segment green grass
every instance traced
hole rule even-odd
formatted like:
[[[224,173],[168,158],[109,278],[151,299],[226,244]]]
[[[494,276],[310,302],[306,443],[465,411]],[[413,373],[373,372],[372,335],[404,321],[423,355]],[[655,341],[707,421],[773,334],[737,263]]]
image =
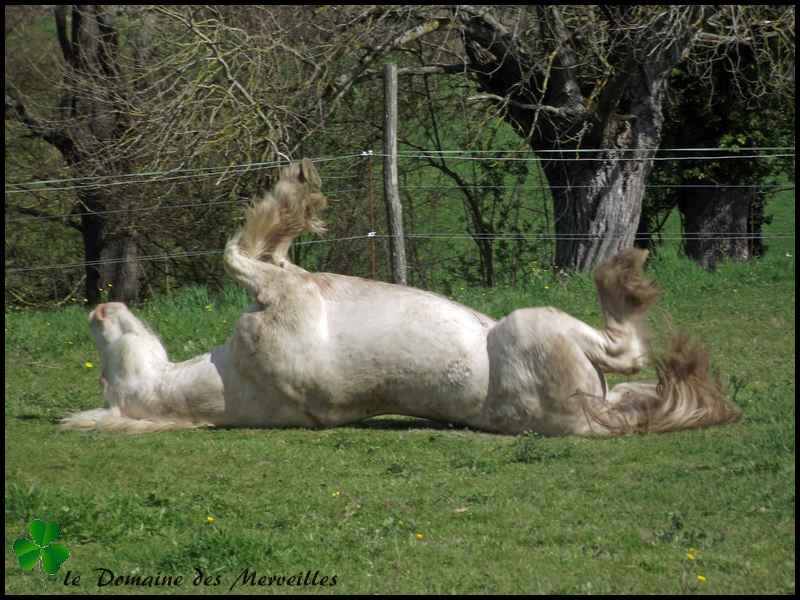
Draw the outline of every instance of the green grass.
[[[795,589],[794,542],[794,340],[794,240],[775,240],[764,259],[748,264],[729,264],[707,274],[666,247],[648,267],[665,291],[651,324],[660,337],[680,326],[708,343],[719,371],[746,416],[736,425],[699,431],[602,439],[495,436],[412,419],[388,417],[334,430],[217,430],[176,432],[135,437],[57,431],[55,422],[68,411],[100,406],[98,362],[82,310],[6,313],[6,478],[5,483],[6,593],[118,592],[173,592],[171,587],[98,586],[98,568],[110,569],[116,575],[183,576],[182,593],[224,593],[244,570],[261,576],[336,576],[336,586],[236,585],[239,592],[586,593],[793,593]],[[194,289],[151,303],[137,312],[160,333],[173,359],[184,359],[224,341],[247,298],[235,289],[210,299],[204,290]],[[498,317],[520,306],[553,304],[597,325],[601,317],[589,277],[560,280],[534,271],[523,288],[453,289],[455,298]],[[32,518],[55,520],[72,555],[56,578],[20,570],[11,548]],[[775,232],[794,228],[793,197],[773,204]],[[76,587],[64,585],[66,570],[82,578]],[[208,584],[193,585],[199,568]],[[686,557],[690,548],[699,550],[694,561]]]

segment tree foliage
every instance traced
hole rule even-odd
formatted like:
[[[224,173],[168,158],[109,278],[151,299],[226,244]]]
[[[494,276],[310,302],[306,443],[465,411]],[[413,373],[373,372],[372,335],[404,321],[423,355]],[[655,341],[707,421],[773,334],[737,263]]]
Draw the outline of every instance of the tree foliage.
[[[446,203],[451,225],[467,233],[469,245],[439,257],[428,242],[414,242],[419,284],[433,284],[430,265],[446,265],[452,275],[486,283],[516,279],[526,264],[551,258],[561,268],[586,269],[635,238],[654,151],[686,112],[722,145],[746,135],[748,144],[772,138],[770,114],[782,114],[793,95],[794,27],[793,6],[476,6],[472,5],[220,6],[147,6],[6,7],[6,140],[7,212],[14,226],[6,229],[7,290],[34,301],[84,296],[94,303],[107,295],[126,301],[184,282],[222,282],[217,252],[241,213],[241,206],[269,185],[276,162],[307,156],[348,155],[378,146],[382,110],[380,64],[390,59],[399,65],[404,138],[408,148],[517,149],[563,152],[542,155],[552,206],[541,208],[541,195],[528,191],[536,168],[503,163],[466,167],[440,158],[427,160],[425,178],[458,186]],[[371,221],[366,208],[368,160],[353,160],[327,169],[335,203],[329,217],[331,238],[356,237],[381,226],[381,209]],[[371,270],[363,242],[297,246],[296,258],[312,267],[365,274]],[[545,225],[561,236],[554,248],[488,238],[502,232],[532,234]],[[429,220],[430,194],[406,193],[406,201],[419,224]],[[18,272],[13,269],[88,261],[104,264],[81,270]],[[21,182],[71,179],[58,186],[21,186]],[[589,161],[574,161],[595,147],[604,149]],[[525,211],[540,210],[539,218],[525,218]],[[87,294],[75,293],[83,279]]]
[[[711,268],[722,258],[746,259],[763,254],[761,227],[765,223],[764,208],[771,194],[769,184],[793,178],[794,160],[787,148],[793,147],[795,110],[792,55],[788,47],[794,41],[784,36],[794,33],[789,22],[792,12],[773,7],[752,8],[759,12],[759,26],[735,39],[705,41],[703,61],[687,60],[673,70],[671,77],[671,100],[666,113],[664,143],[666,147],[724,148],[733,159],[662,161],[657,167],[652,180],[668,187],[650,192],[643,216],[651,230],[674,208],[680,209],[686,234],[685,251],[703,266]],[[753,159],[763,148],[775,148],[772,154],[783,154],[783,158]],[[710,154],[698,150],[697,156]]]

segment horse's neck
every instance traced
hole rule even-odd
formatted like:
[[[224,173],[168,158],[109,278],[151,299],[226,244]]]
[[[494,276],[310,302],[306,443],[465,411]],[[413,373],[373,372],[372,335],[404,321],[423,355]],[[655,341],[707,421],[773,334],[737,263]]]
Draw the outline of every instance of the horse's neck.
[[[224,410],[224,398],[223,373],[226,367],[227,355],[227,348],[221,347],[183,362],[169,363],[161,375],[159,394],[161,401],[175,406],[178,411],[183,407],[192,415],[210,415]]]

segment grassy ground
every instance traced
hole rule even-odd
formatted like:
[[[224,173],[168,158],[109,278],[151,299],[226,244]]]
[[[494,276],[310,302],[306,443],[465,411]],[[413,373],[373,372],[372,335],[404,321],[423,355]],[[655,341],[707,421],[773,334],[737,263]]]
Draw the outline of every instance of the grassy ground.
[[[753,264],[723,266],[715,274],[702,272],[667,248],[649,267],[665,291],[652,320],[656,333],[666,336],[672,322],[710,344],[716,364],[746,417],[737,425],[700,431],[601,440],[487,435],[416,420],[388,417],[334,430],[223,430],[178,432],[134,437],[58,432],[54,422],[68,411],[101,405],[97,359],[82,311],[6,313],[5,331],[6,404],[5,593],[117,592],[236,592],[651,593],[793,593],[795,589],[794,238],[773,241],[766,258]],[[137,311],[160,333],[174,359],[183,359],[223,342],[246,299],[238,291],[213,299],[195,289]],[[591,281],[579,276],[563,283],[544,273],[532,275],[524,289],[455,289],[456,298],[496,317],[524,305],[554,304],[596,325],[600,318]],[[56,521],[71,555],[56,578],[20,570],[11,547],[33,517]],[[126,576],[183,578],[178,586],[99,585],[100,569]],[[772,204],[774,232],[794,231],[794,198]],[[295,577],[271,582],[263,576]]]

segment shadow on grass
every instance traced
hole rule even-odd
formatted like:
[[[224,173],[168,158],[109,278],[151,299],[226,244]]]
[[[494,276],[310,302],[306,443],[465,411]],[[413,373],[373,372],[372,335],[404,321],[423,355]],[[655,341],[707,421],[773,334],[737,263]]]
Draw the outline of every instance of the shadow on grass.
[[[287,430],[330,431],[352,429],[398,431],[429,430],[450,430],[454,431],[471,430],[466,425],[436,421],[423,418],[409,417],[398,415],[390,415],[367,418],[361,421],[336,426],[315,428],[307,427],[267,427],[263,428],[241,427],[208,427],[203,429],[208,432],[245,430],[252,431]]]
[[[464,429],[465,427],[457,424],[442,422],[421,418],[397,416],[384,416],[380,417],[375,417],[345,426],[360,429],[369,429],[380,430],[401,431],[421,429],[426,430],[443,430]]]
[[[14,417],[18,421],[36,422],[56,424],[61,420],[57,417],[44,415],[30,414],[21,414]]]

